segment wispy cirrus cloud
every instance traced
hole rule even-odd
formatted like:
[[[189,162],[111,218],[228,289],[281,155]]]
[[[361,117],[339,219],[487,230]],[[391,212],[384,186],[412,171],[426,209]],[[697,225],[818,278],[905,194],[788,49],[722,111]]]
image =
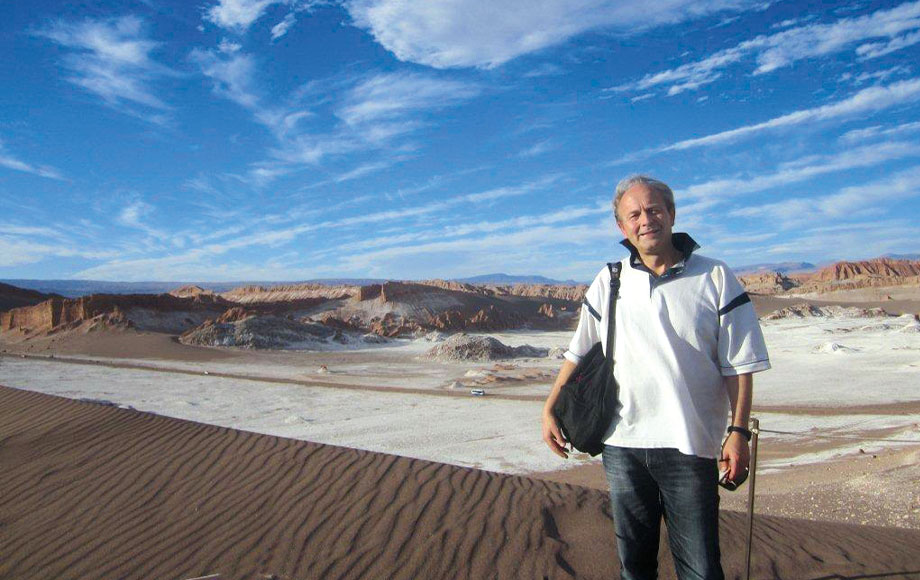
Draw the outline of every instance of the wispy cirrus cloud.
[[[860,223],[851,222],[793,230],[794,234],[787,231],[782,242],[757,248],[757,255],[781,256],[781,259],[810,259],[809,248],[833,248],[831,258],[848,260],[873,258],[889,253],[900,253],[904,251],[904,240],[917,239],[920,235],[920,226],[910,220],[900,219],[891,219],[881,220],[876,218]]]
[[[257,59],[249,54],[241,52],[239,46],[222,41],[218,51],[195,49],[190,53],[190,59],[199,66],[202,73],[212,81],[214,93],[237,104],[253,113],[257,121],[276,131],[284,127],[284,115],[263,105],[257,75]]]
[[[389,120],[402,120],[411,113],[424,110],[436,110],[450,107],[479,95],[482,89],[476,84],[409,72],[398,72],[373,75],[361,81],[349,91],[342,106],[338,108],[336,115],[351,126],[364,126]]]
[[[121,248],[115,249],[109,242],[101,242],[96,235],[92,224],[87,226],[81,223],[62,224],[51,227],[27,225],[7,222],[0,224],[0,267],[5,267],[37,263],[47,259],[76,258],[95,260],[106,260],[115,258],[120,255]]]
[[[296,12],[309,11],[319,6],[329,3],[328,0],[219,0],[204,11],[204,18],[221,28],[239,33],[245,32],[273,6],[286,6],[290,10],[283,19],[271,28],[271,36],[273,41],[285,35],[296,22]]]
[[[412,261],[435,256],[443,263],[443,256],[450,256],[458,262],[450,264],[452,269],[476,273],[498,269],[507,269],[509,263],[526,272],[548,261],[557,262],[562,269],[571,258],[571,247],[597,247],[599,242],[609,242],[613,238],[611,222],[609,227],[574,225],[563,226],[558,224],[537,226],[479,236],[401,245],[370,251],[362,251],[338,257],[338,264],[348,272],[376,272],[383,275],[387,274],[386,268],[398,261]],[[430,277],[439,273],[427,270],[422,277]],[[562,249],[558,240],[565,240],[567,247]],[[586,272],[582,271],[578,274],[584,276]]]
[[[323,221],[317,219],[319,212],[314,211],[304,216],[295,211],[275,219],[270,216],[265,217],[257,230],[243,233],[237,228],[224,228],[229,239],[212,241],[180,253],[155,257],[120,257],[78,272],[74,277],[132,280],[148,279],[156,274],[167,280],[177,279],[184,272],[196,272],[199,280],[202,272],[218,272],[215,262],[218,258],[234,251],[257,246],[282,247],[305,235],[320,232],[340,232],[348,229],[383,223],[391,224],[453,210],[459,206],[487,207],[497,200],[527,195],[549,187],[560,179],[560,175],[548,175],[533,181],[460,195],[425,204],[361,214]],[[199,236],[192,240],[202,241],[213,239],[213,235],[206,238]],[[128,223],[140,217],[132,215],[127,216]],[[155,248],[158,253],[163,248]]]
[[[126,16],[121,18],[75,22],[59,21],[44,29],[37,31],[36,35],[46,38],[70,51],[62,61],[70,74],[68,81],[101,98],[106,105],[156,124],[166,124],[171,107],[156,95],[151,85],[157,79],[178,74],[154,60],[151,55],[160,45],[146,36],[142,19],[134,16]]]
[[[0,166],[17,171],[28,173],[42,177],[58,180],[63,180],[64,178],[58,169],[45,165],[35,165],[24,161],[20,159],[8,152],[2,139],[0,139]]]
[[[558,147],[552,140],[548,139],[538,142],[518,153],[518,157],[527,158],[536,157],[557,149]]]
[[[920,196],[920,166],[915,166],[890,176],[864,184],[849,186],[829,195],[809,197],[803,196],[771,203],[735,209],[728,214],[735,217],[768,219],[785,229],[824,220],[855,219],[883,215],[894,206],[903,200]]]
[[[439,68],[471,67],[488,68],[496,67],[517,57],[560,44],[573,37],[592,30],[609,29],[624,33],[634,33],[660,25],[686,21],[724,10],[739,10],[759,4],[742,0],[673,0],[668,2],[650,3],[637,0],[579,0],[571,2],[560,2],[553,0],[507,0],[500,2],[485,0],[456,0],[448,2],[407,2],[400,0],[350,0],[345,4],[356,25],[369,31],[380,44],[401,60]]]
[[[615,86],[607,90],[644,92],[656,87],[667,86],[669,95],[674,95],[712,83],[721,78],[726,68],[749,59],[753,60],[755,75],[768,73],[806,59],[827,56],[850,50],[863,59],[875,58],[920,43],[920,2],[908,2],[892,8],[882,9],[861,17],[845,18],[829,23],[808,24],[768,35],[763,35],[715,53],[701,60],[685,64],[675,68],[649,74],[636,81]]]
[[[846,73],[840,76],[842,81],[851,81],[857,86],[871,82],[885,82],[893,77],[902,76],[909,76],[911,72],[910,66],[902,65],[898,65],[886,69],[870,72],[863,72],[858,74]]]
[[[920,79],[915,78],[883,86],[877,86],[866,88],[843,100],[809,109],[804,109],[761,122],[696,138],[687,139],[659,147],[650,148],[628,154],[612,162],[613,165],[636,161],[656,154],[732,143],[767,131],[776,130],[812,123],[852,118],[858,115],[870,115],[898,105],[913,103],[920,100]]]
[[[892,142],[862,146],[829,155],[817,155],[807,159],[781,165],[773,172],[739,178],[720,178],[693,185],[677,191],[676,195],[681,199],[687,199],[697,202],[695,208],[710,207],[721,202],[741,195],[784,187],[809,180],[821,176],[880,165],[896,160],[920,156],[920,143],[908,142]]]
[[[198,49],[190,57],[200,66],[202,73],[213,81],[215,93],[238,104],[251,112],[255,120],[273,133],[278,143],[269,153],[269,158],[254,164],[243,177],[256,185],[264,185],[305,165],[316,165],[329,157],[385,148],[398,155],[400,147],[393,144],[433,124],[430,113],[459,105],[480,95],[484,89],[479,84],[414,72],[400,72],[367,74],[310,85],[282,99],[280,104],[267,106],[265,95],[257,78],[258,62],[253,56],[239,51],[223,53]],[[318,129],[308,124],[321,113],[335,120],[336,124]],[[362,168],[380,166],[384,161],[365,161],[353,170],[352,178],[368,172]]]
[[[886,137],[888,138],[916,132],[920,132],[920,121],[915,121],[901,124],[891,127],[886,128],[880,125],[873,126],[849,131],[840,137],[840,141],[848,143],[853,143]]]

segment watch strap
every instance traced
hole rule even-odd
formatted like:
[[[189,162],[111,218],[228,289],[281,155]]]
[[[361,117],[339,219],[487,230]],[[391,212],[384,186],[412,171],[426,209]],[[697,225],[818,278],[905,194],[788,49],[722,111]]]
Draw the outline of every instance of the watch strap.
[[[747,441],[751,441],[752,437],[752,432],[749,430],[743,427],[731,425],[727,429],[727,433],[730,434],[733,432],[737,432],[746,438]]]

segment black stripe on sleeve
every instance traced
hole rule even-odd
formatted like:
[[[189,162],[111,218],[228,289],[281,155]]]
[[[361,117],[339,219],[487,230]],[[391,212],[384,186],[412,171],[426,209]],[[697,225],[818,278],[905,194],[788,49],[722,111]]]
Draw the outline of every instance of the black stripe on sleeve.
[[[601,319],[601,315],[593,308],[586,298],[584,301],[583,299],[583,305],[586,306],[591,315],[598,321],[602,320]]]
[[[745,292],[744,292],[731,301],[725,306],[719,310],[719,317],[723,316],[739,306],[751,302],[749,295]]]

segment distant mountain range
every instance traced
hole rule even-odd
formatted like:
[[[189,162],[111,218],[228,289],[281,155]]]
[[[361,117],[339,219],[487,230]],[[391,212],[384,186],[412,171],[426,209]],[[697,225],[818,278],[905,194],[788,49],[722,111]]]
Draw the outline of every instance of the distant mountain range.
[[[537,275],[512,275],[501,273],[496,273],[452,280],[457,282],[473,284],[492,284],[499,285],[522,284],[538,284],[561,285],[577,285],[583,283],[571,280],[561,281]]]
[[[784,274],[799,272],[809,272],[814,271],[821,266],[807,262],[782,262],[780,263],[761,263],[736,267],[732,267],[732,271],[737,275],[748,274],[762,272],[776,272]]]
[[[48,294],[58,294],[65,297],[72,298],[93,294],[155,294],[166,293],[183,286],[192,285],[220,293],[244,286],[272,286],[307,283],[329,285],[350,285],[359,286],[384,283],[387,279],[343,279],[320,279],[284,282],[274,281],[191,282],[165,282],[159,281],[125,282],[94,280],[48,280],[26,279],[0,279],[0,283],[4,283],[24,289],[29,289]],[[519,276],[498,273],[460,279],[455,279],[451,281],[473,284],[494,284],[498,285],[531,284],[578,285],[575,281],[559,281],[540,276]]]

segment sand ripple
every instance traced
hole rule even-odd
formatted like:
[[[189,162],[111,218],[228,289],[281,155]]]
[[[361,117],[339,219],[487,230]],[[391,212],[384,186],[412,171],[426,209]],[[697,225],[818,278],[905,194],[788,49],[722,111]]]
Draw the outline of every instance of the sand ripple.
[[[243,432],[99,404],[0,387],[0,578],[99,578],[180,579],[215,574],[222,578],[412,578],[614,578],[618,576],[612,527],[604,494],[595,490],[394,456]],[[884,578],[900,578],[920,568],[920,532],[763,518],[756,523],[758,577],[815,578],[835,574],[884,574]],[[723,551],[729,578],[741,574],[745,518],[728,512],[723,514]],[[668,563],[661,577],[674,577]]]

